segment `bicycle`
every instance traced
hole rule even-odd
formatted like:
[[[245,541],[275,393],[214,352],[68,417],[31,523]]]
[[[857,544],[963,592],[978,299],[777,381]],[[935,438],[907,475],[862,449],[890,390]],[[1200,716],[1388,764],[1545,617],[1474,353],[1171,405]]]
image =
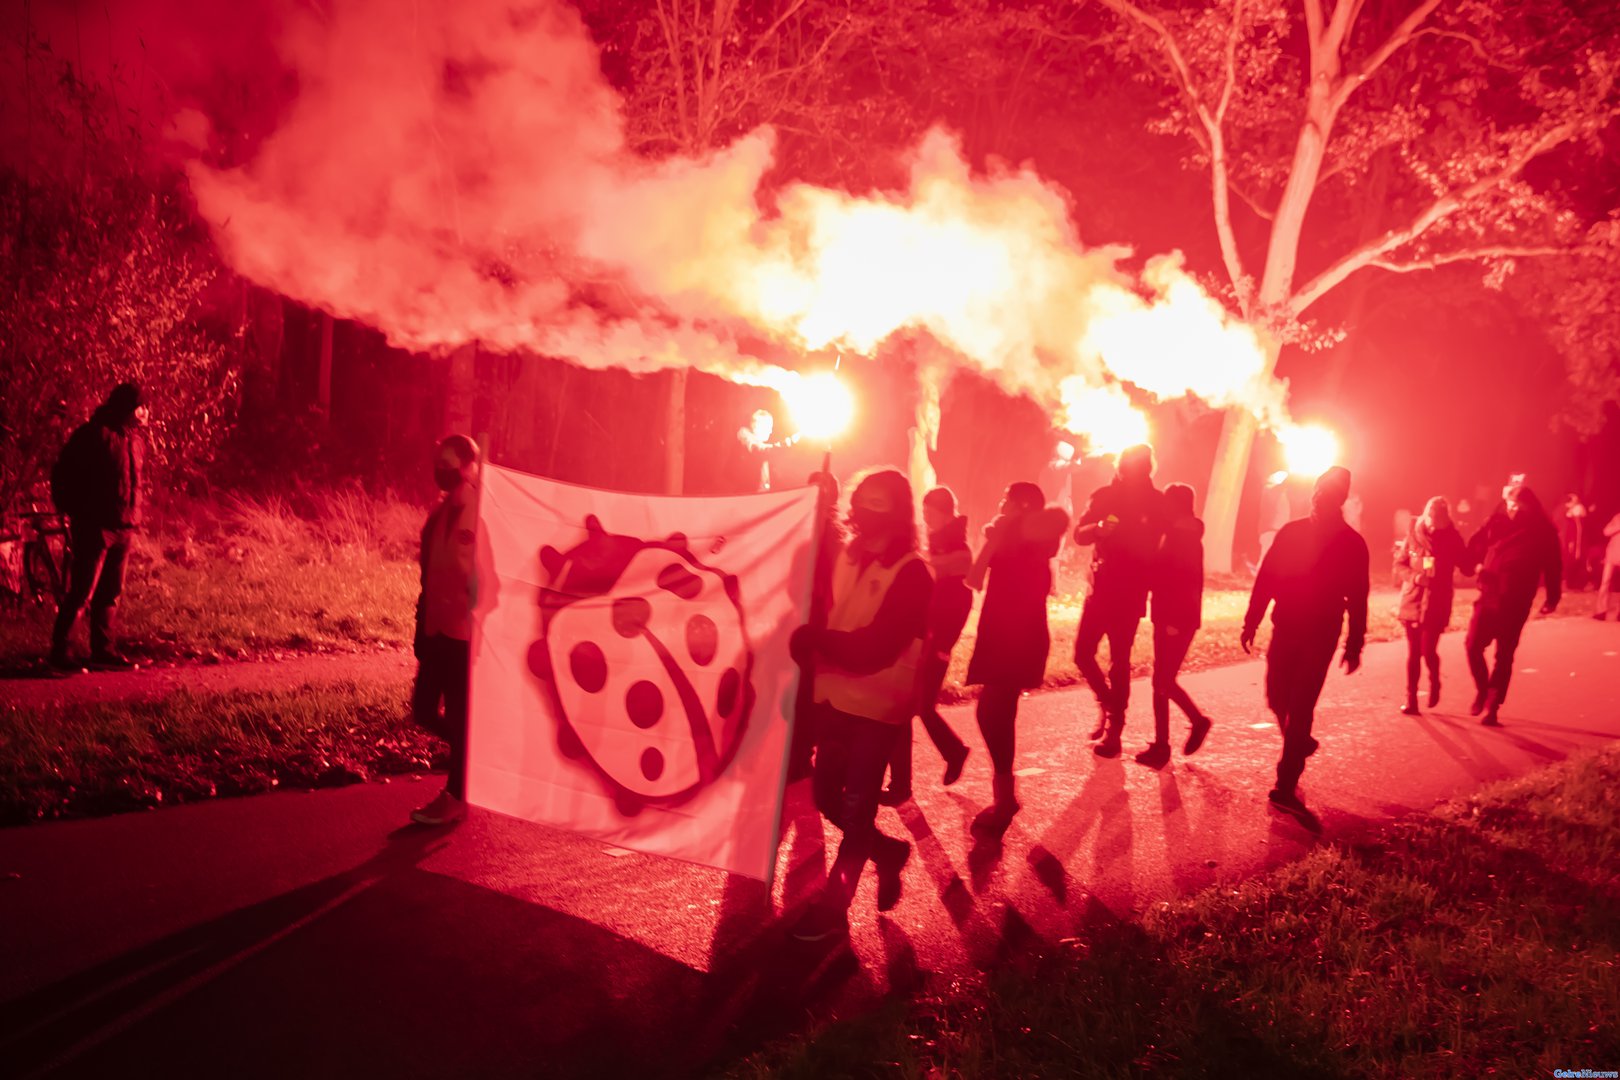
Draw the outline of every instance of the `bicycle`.
[[[69,536],[65,518],[54,510],[42,509],[37,502],[28,509],[17,514],[6,524],[13,526],[0,531],[0,586],[21,601],[41,605],[49,601],[58,608],[65,600],[68,590],[68,568],[70,564]]]

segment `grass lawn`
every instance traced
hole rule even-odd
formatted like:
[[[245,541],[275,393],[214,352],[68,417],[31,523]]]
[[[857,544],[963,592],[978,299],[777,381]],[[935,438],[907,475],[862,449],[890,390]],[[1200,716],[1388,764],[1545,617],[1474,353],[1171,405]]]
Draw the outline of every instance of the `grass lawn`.
[[[1396,825],[1379,839],[1352,846],[1329,846],[1266,876],[1159,905],[1143,919],[1090,925],[1071,939],[982,977],[929,988],[909,999],[892,998],[879,1012],[784,1041],[731,1066],[732,1077],[1135,1077],[1546,1077],[1561,1069],[1620,1069],[1620,748],[1610,748],[1482,791]]]
[[[160,700],[128,703],[80,703],[51,706],[41,710],[0,709],[0,827],[53,818],[93,816],[232,795],[256,794],[286,787],[336,786],[393,774],[422,772],[448,765],[445,747],[407,719],[408,686],[390,681],[340,682],[263,691],[194,694],[182,692]]]
[[[343,650],[410,643],[417,587],[416,544],[426,510],[390,497],[376,498],[352,489],[307,493],[294,500],[273,497],[232,499],[223,504],[174,503],[136,539],[118,612],[119,648],[138,659],[240,658],[277,651]],[[0,669],[25,667],[38,662],[48,649],[53,611],[49,606],[22,605],[0,616]],[[75,628],[74,647],[81,653],[88,652],[86,620]]]

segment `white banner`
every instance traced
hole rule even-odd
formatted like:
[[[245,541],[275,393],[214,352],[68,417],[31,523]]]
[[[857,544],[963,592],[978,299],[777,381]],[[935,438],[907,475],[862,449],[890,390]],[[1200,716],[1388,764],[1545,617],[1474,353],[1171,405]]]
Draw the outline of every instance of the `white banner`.
[[[591,836],[613,844],[769,880],[774,866],[797,672],[787,653],[788,636],[808,617],[817,494],[810,488],[737,497],[675,498],[596,491],[488,465],[482,479],[479,619],[472,664],[468,799],[477,806]]]

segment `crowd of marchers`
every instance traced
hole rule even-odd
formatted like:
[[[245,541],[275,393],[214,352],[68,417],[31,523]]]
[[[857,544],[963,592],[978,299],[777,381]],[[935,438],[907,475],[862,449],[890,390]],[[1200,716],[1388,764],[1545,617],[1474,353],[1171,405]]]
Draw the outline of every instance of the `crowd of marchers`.
[[[815,619],[795,633],[791,650],[807,674],[795,763],[810,772],[817,807],[844,834],[824,891],[792,928],[796,938],[818,940],[848,932],[848,911],[867,863],[875,867],[879,911],[898,904],[910,843],[877,829],[877,809],[912,797],[912,720],[918,716],[945,763],[944,785],[960,778],[969,746],[939,715],[936,702],[949,658],[972,609],[972,591],[984,594],[966,681],[980,688],[975,718],[992,766],[992,800],[970,827],[989,843],[999,840],[1020,810],[1015,781],[1016,718],[1021,694],[1043,684],[1050,641],[1046,615],[1052,562],[1069,528],[1068,516],[1029,481],[1009,486],[975,556],[950,490],[936,487],[921,500],[927,540],[920,543],[909,482],[898,470],[881,469],[857,478],[845,515],[836,515],[833,479],[819,475],[826,515]],[[1131,653],[1142,618],[1152,618],[1152,739],[1134,760],[1155,769],[1169,763],[1171,704],[1184,713],[1190,726],[1181,753],[1196,754],[1215,726],[1177,680],[1201,619],[1204,577],[1201,523],[1190,487],[1154,485],[1152,448],[1138,445],[1119,454],[1115,478],[1091,494],[1071,534],[1074,544],[1093,550],[1092,581],[1076,634],[1074,661],[1100,706],[1092,751],[1106,760],[1121,756],[1130,690]],[[1475,692],[1469,711],[1487,725],[1500,725],[1517,647],[1539,591],[1545,590],[1543,614],[1554,611],[1562,594],[1560,537],[1536,495],[1516,476],[1490,518],[1466,542],[1450,519],[1445,499],[1432,498],[1394,550],[1409,655],[1404,713],[1417,714],[1419,682],[1426,667],[1430,707],[1441,699],[1438,639],[1450,623],[1455,576],[1478,574],[1478,594],[1467,631],[1466,652]],[[1269,610],[1273,626],[1265,658],[1265,700],[1283,736],[1270,804],[1315,826],[1298,788],[1307,761],[1321,746],[1312,733],[1315,709],[1336,655],[1348,674],[1361,667],[1371,577],[1369,546],[1343,515],[1352,475],[1336,466],[1316,479],[1309,515],[1279,528],[1258,568],[1240,638],[1249,651]],[[1606,612],[1619,538],[1612,543],[1599,604]],[[1102,640],[1108,639],[1109,667],[1098,663]]]
[[[1214,726],[1177,680],[1200,623],[1204,585],[1202,527],[1189,486],[1156,487],[1151,447],[1123,450],[1112,481],[1092,492],[1074,527],[1034,482],[1012,483],[975,549],[951,490],[936,487],[920,499],[924,529],[919,531],[912,487],[903,472],[881,468],[858,477],[842,514],[835,478],[819,473],[821,526],[810,621],[793,634],[789,650],[804,670],[790,770],[810,777],[817,807],[844,834],[825,891],[794,929],[810,941],[839,933],[867,862],[876,869],[880,910],[896,905],[911,845],[876,828],[878,806],[901,804],[912,796],[912,722],[918,718],[944,761],[944,785],[960,779],[970,748],[938,712],[938,699],[953,650],[982,592],[967,682],[980,688],[975,717],[992,770],[992,802],[971,824],[985,838],[1000,839],[1020,809],[1015,782],[1016,724],[1021,696],[1043,684],[1050,645],[1047,606],[1054,558],[1066,537],[1092,552],[1092,581],[1076,634],[1074,661],[1099,704],[1092,749],[1101,759],[1121,756],[1130,688],[1131,653],[1141,618],[1152,617],[1152,740],[1134,759],[1154,769],[1169,763],[1171,704],[1190,722],[1182,754],[1197,753]],[[1442,497],[1431,498],[1394,549],[1408,656],[1403,712],[1415,716],[1425,670],[1429,708],[1441,701],[1438,641],[1450,624],[1456,575],[1477,575],[1478,589],[1464,647],[1475,692],[1469,711],[1498,726],[1520,638],[1540,591],[1549,614],[1561,599],[1563,551],[1559,530],[1522,477],[1513,477],[1490,518],[1465,541]],[[1335,466],[1315,483],[1309,515],[1278,528],[1258,568],[1240,638],[1248,651],[1268,610],[1274,627],[1266,653],[1265,698],[1283,737],[1270,803],[1311,822],[1297,785],[1319,742],[1311,735],[1315,708],[1336,655],[1348,674],[1359,668],[1367,624],[1370,560],[1367,544],[1343,516],[1352,476]],[[66,442],[51,476],[53,498],[68,520],[71,560],[67,593],[53,626],[49,659],[60,670],[78,670],[69,641],[79,614],[89,604],[91,663],[112,669],[130,665],[117,649],[114,617],[132,537],[142,524],[148,409],[138,385],[124,382]],[[438,446],[433,472],[443,495],[422,528],[413,715],[452,747],[447,788],[411,817],[421,824],[443,825],[463,815],[469,664],[477,583],[473,556],[480,451],[469,437],[454,434]],[[1609,618],[1620,552],[1620,513],[1608,523],[1596,618]],[[1097,659],[1106,638],[1110,666]]]

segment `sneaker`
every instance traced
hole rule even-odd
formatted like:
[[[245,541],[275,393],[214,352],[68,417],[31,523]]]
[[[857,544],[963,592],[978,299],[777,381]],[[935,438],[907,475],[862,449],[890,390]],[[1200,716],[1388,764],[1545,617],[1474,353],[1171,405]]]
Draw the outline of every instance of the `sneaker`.
[[[136,664],[115,650],[107,649],[92,653],[90,660],[90,666],[104,670],[132,670]]]
[[[1427,701],[1427,706],[1431,709],[1436,708],[1440,702],[1441,690],[1440,680],[1437,677],[1431,680]]]
[[[446,790],[442,792],[428,804],[413,811],[410,816],[412,821],[419,824],[434,826],[446,824],[459,820],[465,815],[466,805],[463,801],[453,796]]]
[[[1093,751],[1097,756],[1110,759],[1119,757],[1122,751],[1121,741],[1119,735],[1112,734],[1105,737],[1093,747]]]
[[[1499,720],[1497,708],[1493,705],[1486,711],[1484,716],[1481,721],[1482,725],[1493,727],[1500,727],[1502,726]]]
[[[1417,716],[1421,715],[1417,701],[1415,696],[1409,696],[1406,702],[1399,711],[1404,715],[1413,716]]]
[[[1308,813],[1307,807],[1295,792],[1286,792],[1274,788],[1268,794],[1268,799],[1272,805],[1280,809],[1296,814]]]
[[[1591,617],[1597,621],[1606,621],[1608,616],[1606,611],[1596,613]]]
[[[1171,752],[1168,743],[1154,742],[1141,752],[1135,755],[1135,761],[1140,764],[1157,769],[1161,768],[1170,761]]]
[[[1478,716],[1485,710],[1488,694],[1488,690],[1481,690],[1476,693],[1476,696],[1469,708],[1469,714],[1472,716]]]
[[[1212,725],[1211,719],[1204,716],[1198,716],[1192,720],[1192,727],[1183,751],[1185,756],[1189,756],[1195,753],[1202,745]]]
[[[964,743],[956,753],[947,759],[942,785],[949,787],[960,779],[969,753],[969,748]]]
[[[879,806],[898,807],[912,798],[912,791],[891,788],[882,790],[879,794],[878,799]]]
[[[65,653],[52,652],[48,658],[47,663],[49,668],[61,673],[73,673],[81,670],[81,665],[73,661],[70,656]]]
[[[788,933],[797,940],[811,942],[821,941],[838,936],[847,936],[849,931],[847,909],[817,901],[795,923]]]
[[[874,851],[873,860],[878,879],[877,898],[877,910],[881,912],[892,910],[898,903],[902,890],[901,871],[911,855],[911,846],[908,842],[893,838],[881,837]]]

